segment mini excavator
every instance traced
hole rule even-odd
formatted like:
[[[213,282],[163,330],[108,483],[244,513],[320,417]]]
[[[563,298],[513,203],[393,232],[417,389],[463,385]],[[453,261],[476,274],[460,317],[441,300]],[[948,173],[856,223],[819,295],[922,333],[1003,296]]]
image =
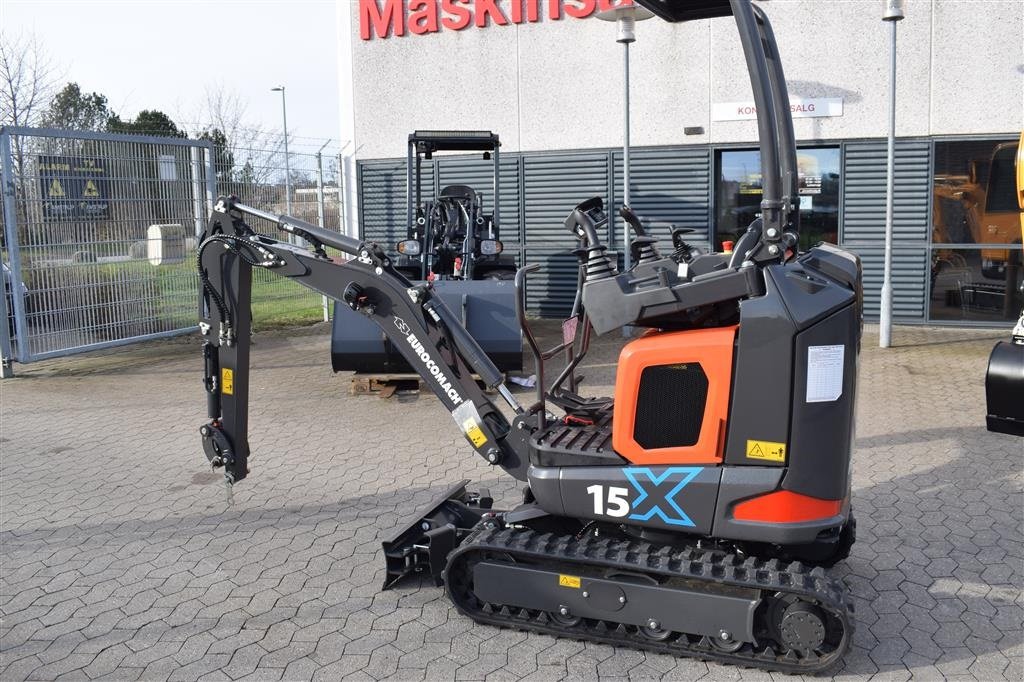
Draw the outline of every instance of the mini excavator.
[[[516,276],[517,316],[537,366],[536,400],[525,406],[505,387],[502,375],[428,282],[410,282],[382,246],[243,205],[230,196],[218,199],[198,249],[205,384],[209,419],[200,429],[205,455],[232,485],[249,475],[247,432],[252,268],[264,268],[331,297],[376,323],[422,377],[478,456],[525,484],[521,503],[500,511],[487,491],[469,492],[465,480],[442,492],[424,512],[383,542],[386,588],[411,575],[432,576],[463,615],[479,623],[789,673],[815,673],[834,666],[851,644],[853,608],[844,581],[825,570],[848,555],[856,531],[850,503],[850,465],[862,320],[861,268],[858,257],[827,243],[799,252],[798,175],[789,100],[773,33],[765,13],[747,0],[709,1],[637,0],[667,21],[682,21],[732,15],[738,28],[757,108],[763,195],[760,214],[728,253],[702,253],[682,242],[666,257],[627,206],[620,213],[638,232],[630,245],[634,265],[622,272],[600,237],[610,232],[603,201],[594,197],[574,207],[565,222],[579,260],[579,294],[559,347],[541,350],[525,316],[525,281],[539,266],[521,267]],[[613,397],[582,396],[575,372],[594,335],[628,326],[645,330],[621,348]],[[255,231],[263,223],[303,238],[309,249]],[[552,359],[566,364],[550,382],[544,377]],[[351,256],[344,262],[327,257],[327,246]]]

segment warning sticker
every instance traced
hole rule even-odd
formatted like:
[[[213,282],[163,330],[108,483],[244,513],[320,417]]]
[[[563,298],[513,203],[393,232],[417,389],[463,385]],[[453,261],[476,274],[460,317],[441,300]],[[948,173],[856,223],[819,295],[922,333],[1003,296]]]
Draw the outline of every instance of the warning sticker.
[[[221,378],[222,394],[227,395],[233,395],[233,370],[229,368],[222,368],[221,373]]]
[[[95,198],[100,196],[96,183],[91,179],[86,181],[83,192],[83,197]]]
[[[577,589],[581,587],[581,577],[559,574],[559,586]]]
[[[807,374],[806,403],[823,402],[832,402],[841,397],[843,388],[845,345],[824,345],[822,346],[809,346],[807,358]]]
[[[786,444],[781,442],[776,442],[753,440],[747,440],[746,455],[747,458],[780,462],[785,461],[786,453]]]
[[[66,194],[59,180],[55,178],[51,182],[48,193],[48,197],[53,198],[64,198]]]
[[[463,430],[471,442],[475,447],[479,447],[487,442],[486,436],[476,421],[471,418],[465,420],[462,425]]]

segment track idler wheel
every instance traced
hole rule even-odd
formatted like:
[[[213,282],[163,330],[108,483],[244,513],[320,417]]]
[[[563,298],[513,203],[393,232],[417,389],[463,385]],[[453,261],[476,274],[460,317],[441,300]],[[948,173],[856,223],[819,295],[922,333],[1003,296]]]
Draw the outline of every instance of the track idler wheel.
[[[804,601],[796,601],[788,606],[783,613],[778,627],[782,643],[788,648],[796,650],[805,656],[818,650],[826,640],[826,632],[825,615],[819,607]]]

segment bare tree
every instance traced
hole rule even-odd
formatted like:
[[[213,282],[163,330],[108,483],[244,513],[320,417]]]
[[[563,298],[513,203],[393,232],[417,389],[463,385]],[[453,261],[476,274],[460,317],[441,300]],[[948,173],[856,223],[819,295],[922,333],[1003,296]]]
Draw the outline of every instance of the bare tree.
[[[273,181],[276,176],[282,176],[284,139],[282,131],[265,128],[247,119],[247,101],[235,91],[218,82],[206,87],[204,99],[195,118],[198,122],[191,125],[191,136],[217,140],[229,150],[234,169],[230,174],[220,173],[221,177],[228,174],[233,180],[231,191],[243,195],[257,192],[259,188]],[[218,158],[227,158],[229,154],[220,154]],[[216,135],[213,131],[218,131],[223,137]]]
[[[0,32],[0,125],[26,126],[35,124],[49,103],[56,90],[58,70],[35,35],[22,33],[15,35]]]
[[[59,70],[35,35],[22,32],[16,35],[0,31],[0,125],[29,126],[37,124],[48,106],[57,89]],[[24,164],[24,152],[20,137],[14,137],[12,143],[17,175],[20,183]]]

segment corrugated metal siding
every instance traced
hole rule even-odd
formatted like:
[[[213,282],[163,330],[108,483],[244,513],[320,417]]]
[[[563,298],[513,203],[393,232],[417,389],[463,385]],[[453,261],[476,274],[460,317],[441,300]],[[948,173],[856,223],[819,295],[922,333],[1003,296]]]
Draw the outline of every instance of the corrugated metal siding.
[[[362,238],[388,245],[389,250],[398,241],[405,238],[407,233],[406,194],[406,164],[404,160],[386,160],[382,161],[362,161],[358,162],[360,221],[360,234]],[[428,162],[423,165],[422,195],[428,199],[434,196],[434,165]]]
[[[686,237],[686,240],[705,249],[708,243],[711,224],[711,150],[705,146],[669,149],[642,149],[631,152],[630,167],[630,198],[633,210],[642,218],[697,230]],[[613,215],[617,216],[622,202],[623,165],[621,151],[614,154],[613,186],[615,191]],[[651,234],[659,239],[659,247],[665,256],[672,251],[670,230],[663,228]],[[621,219],[617,233],[621,242]]]
[[[529,310],[547,316],[564,316],[569,310],[575,293],[576,271],[572,238],[564,228],[564,219],[575,204],[594,195],[621,201],[621,152],[598,151],[560,154],[505,154],[502,158],[502,238],[513,249],[518,231],[518,246],[525,251],[524,262],[539,262],[544,268],[532,277],[528,293]],[[929,265],[931,142],[926,140],[897,140],[896,154],[895,240],[894,251],[894,315],[902,321],[924,321],[927,307]],[[706,243],[710,234],[712,185],[711,148],[695,146],[678,148],[637,149],[631,159],[633,208],[642,216],[697,229],[690,241]],[[877,320],[881,275],[885,209],[885,141],[857,141],[844,144],[843,172],[844,176],[841,235],[845,246],[859,253],[864,260],[866,317]],[[392,244],[405,234],[405,160],[360,161],[361,220],[364,237]],[[491,165],[479,158],[440,157],[425,166],[424,193],[432,196],[434,166],[438,168],[438,185],[469,183],[489,194]],[[657,234],[664,247],[668,249],[668,234]]]
[[[923,320],[926,312],[928,287],[927,274],[930,270],[927,246],[894,246],[892,275],[893,287],[893,318],[899,321],[918,322]],[[864,276],[864,314],[866,319],[874,321],[878,319],[880,314],[880,293],[883,277],[884,248],[872,247],[848,247],[861,257]]]
[[[895,145],[893,238],[894,242],[892,269],[893,283],[893,316],[901,321],[920,322],[926,318],[929,277],[928,241],[930,236],[931,176],[932,142],[925,140],[897,140]],[[848,142],[844,147],[843,174],[843,209],[841,231],[844,246],[858,253],[862,259],[864,268],[865,318],[876,321],[880,315],[879,304],[883,275],[886,185],[886,141]]]
[[[868,242],[877,243],[884,240],[886,184],[886,156],[887,146],[885,141],[846,143],[843,166],[843,222],[841,239],[847,244]],[[893,237],[895,241],[928,241],[930,229],[929,220],[931,199],[930,186],[931,141],[905,140],[895,144]]]
[[[591,153],[547,155],[524,155],[523,160],[526,262],[542,264],[542,270],[534,275],[527,290],[527,306],[531,312],[552,317],[564,317],[569,313],[575,295],[577,276],[576,258],[570,252],[577,246],[574,237],[565,229],[564,220],[576,204],[594,196],[600,196],[607,201],[610,154],[606,152]]]

